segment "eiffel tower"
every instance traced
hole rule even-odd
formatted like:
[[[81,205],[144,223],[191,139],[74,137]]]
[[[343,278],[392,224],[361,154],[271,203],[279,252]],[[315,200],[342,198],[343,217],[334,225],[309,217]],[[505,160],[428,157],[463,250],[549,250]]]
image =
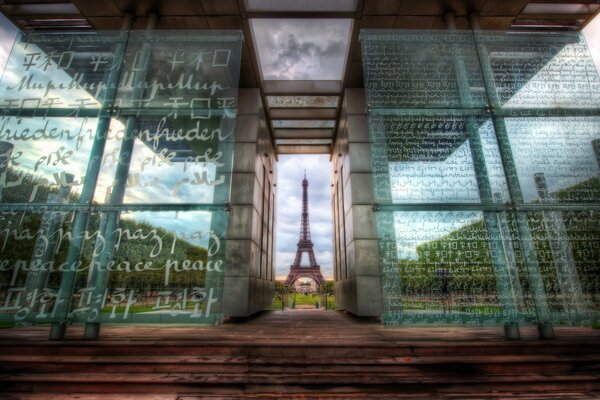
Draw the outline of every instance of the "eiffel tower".
[[[303,192],[303,200],[300,238],[297,244],[297,251],[294,262],[290,267],[290,271],[285,281],[285,286],[291,285],[300,278],[311,278],[320,286],[325,284],[326,282],[321,273],[320,269],[320,265],[317,264],[313,250],[313,244],[311,240],[310,232],[308,206],[308,197],[307,193],[308,183],[305,172],[304,178],[302,182]],[[302,255],[305,251],[308,253],[310,266],[301,266]]]

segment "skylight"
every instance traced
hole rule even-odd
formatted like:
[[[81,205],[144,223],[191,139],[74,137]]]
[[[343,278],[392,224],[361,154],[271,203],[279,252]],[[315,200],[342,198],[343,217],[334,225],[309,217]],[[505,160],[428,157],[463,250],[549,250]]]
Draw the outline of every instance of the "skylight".
[[[272,120],[272,124],[273,128],[292,128],[290,129],[299,128],[335,128],[335,120]]]
[[[250,20],[262,74],[264,80],[342,80],[348,51],[351,32],[352,20],[348,19],[252,19]]]
[[[356,0],[305,0],[301,1],[293,0],[246,0],[246,10],[250,12],[262,11],[289,12],[344,12],[342,11],[352,12],[356,10]]]
[[[273,108],[298,107],[336,108],[338,106],[339,96],[267,96],[269,107]]]
[[[522,14],[590,14],[596,11],[600,6],[599,4],[571,3],[529,3],[522,12]]]

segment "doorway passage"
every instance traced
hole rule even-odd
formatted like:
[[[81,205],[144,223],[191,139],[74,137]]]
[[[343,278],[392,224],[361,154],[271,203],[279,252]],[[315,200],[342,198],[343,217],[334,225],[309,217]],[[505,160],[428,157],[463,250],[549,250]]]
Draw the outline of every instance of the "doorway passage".
[[[276,288],[271,309],[331,309],[335,303],[333,299],[333,281],[332,232],[331,187],[329,174],[323,172],[330,170],[329,155],[282,155],[279,160],[278,171],[278,200],[277,215]]]

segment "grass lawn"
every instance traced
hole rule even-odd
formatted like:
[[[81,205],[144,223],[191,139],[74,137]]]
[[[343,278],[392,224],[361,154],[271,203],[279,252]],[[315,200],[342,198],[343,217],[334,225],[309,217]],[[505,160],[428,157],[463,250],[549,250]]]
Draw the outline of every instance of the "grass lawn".
[[[295,305],[309,305],[316,306],[316,303],[319,302],[319,296],[310,294],[307,295],[302,293],[297,293],[288,295],[289,302],[293,300]],[[334,309],[336,308],[334,296],[327,296],[327,309]],[[271,307],[272,310],[282,310],[282,304],[280,299],[274,299],[273,303]]]
[[[493,304],[486,304],[458,305],[454,303],[450,303],[450,310],[453,311],[464,312],[478,314],[484,314],[489,313],[496,314],[501,311],[501,306]],[[442,310],[443,306],[441,302],[437,301],[409,301],[403,301],[403,307],[408,310]]]
[[[149,312],[160,311],[154,308],[153,309],[154,305],[141,305],[137,306],[135,305],[129,307],[129,313],[132,314],[138,313]],[[125,306],[117,306],[115,312],[121,314],[125,312]],[[105,306],[102,310],[103,313],[111,313],[113,308],[112,306]],[[193,310],[193,307],[188,307],[187,310]],[[170,308],[165,308],[168,309]]]

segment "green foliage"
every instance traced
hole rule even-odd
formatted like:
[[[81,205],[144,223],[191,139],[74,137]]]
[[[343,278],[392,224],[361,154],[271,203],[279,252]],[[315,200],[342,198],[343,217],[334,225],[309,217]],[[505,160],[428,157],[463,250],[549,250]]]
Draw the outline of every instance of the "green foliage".
[[[152,262],[152,269],[129,272],[114,270],[109,274],[109,287],[152,288],[164,288],[166,260],[176,261],[180,264],[185,260],[200,262],[205,266],[207,261],[207,249],[190,243],[178,237],[174,233],[146,222],[120,217],[118,228],[123,232],[142,232],[145,236],[151,232],[162,242],[162,250],[152,258],[151,254],[155,251],[156,241],[139,239],[128,239],[127,235],[123,235],[113,258],[115,265],[124,267],[128,263],[133,271],[135,264]],[[2,254],[0,261],[7,261],[9,266],[14,266],[19,260],[27,264],[31,260],[36,242],[40,235],[46,233],[40,231],[43,214],[34,212],[0,213],[0,250]],[[32,192],[36,192],[35,200],[44,202],[50,193],[57,193],[56,189],[30,174],[9,168],[7,174],[7,182],[21,181],[19,185],[4,190],[2,201],[8,203],[24,203],[29,201]],[[55,236],[60,239],[60,245],[53,259],[54,265],[58,266],[67,260],[74,212],[64,212],[61,227],[62,233]],[[205,272],[200,270],[176,272],[173,268],[169,281],[171,287],[196,286],[203,285]],[[88,272],[87,267],[92,262],[94,246],[96,236],[86,240],[79,258],[83,267],[77,278],[77,286],[82,287],[86,285]],[[90,234],[97,233],[100,225],[100,213],[92,213],[89,218],[87,230]],[[48,287],[59,287],[61,271],[54,271],[49,278]],[[9,270],[0,272],[0,283],[7,283],[14,271]],[[23,270],[18,276],[16,284],[24,284],[27,273]],[[71,201],[78,202],[77,195],[71,195]]]
[[[593,201],[597,202],[600,198],[600,179],[597,177],[592,177],[575,185],[558,191],[555,194],[556,199],[561,203]]]
[[[495,286],[495,276],[493,270],[488,240],[483,221],[477,221],[452,232],[442,238],[422,244],[417,247],[418,260],[401,260],[399,264],[401,281],[405,290],[419,292],[431,290],[439,285],[438,270],[444,267],[451,275],[450,286],[453,290],[477,287],[482,290],[493,290]]]
[[[489,235],[482,220],[460,228],[437,240],[430,241],[417,246],[417,260],[400,260],[398,264],[400,277],[405,295],[423,294],[425,298],[430,298],[439,285],[438,269],[445,268],[451,275],[450,290],[489,292],[495,291],[496,281],[490,252]],[[589,211],[568,211],[544,213],[540,211],[528,213],[528,223],[541,276],[551,309],[561,311],[562,303],[558,301],[560,289],[552,251],[544,218],[561,219],[564,224],[570,247],[584,294],[588,293],[597,308],[600,300],[600,211]],[[558,202],[562,203],[587,201],[600,199],[600,179],[593,177],[576,185],[559,191],[554,194]],[[519,240],[513,240],[512,245],[516,255],[518,273],[523,290],[527,293],[529,283]],[[513,239],[519,237],[517,224],[513,213],[506,213],[508,228]],[[417,304],[413,301],[404,305],[410,308],[428,307],[434,309],[440,309],[440,304]],[[496,236],[499,232],[491,232]]]

